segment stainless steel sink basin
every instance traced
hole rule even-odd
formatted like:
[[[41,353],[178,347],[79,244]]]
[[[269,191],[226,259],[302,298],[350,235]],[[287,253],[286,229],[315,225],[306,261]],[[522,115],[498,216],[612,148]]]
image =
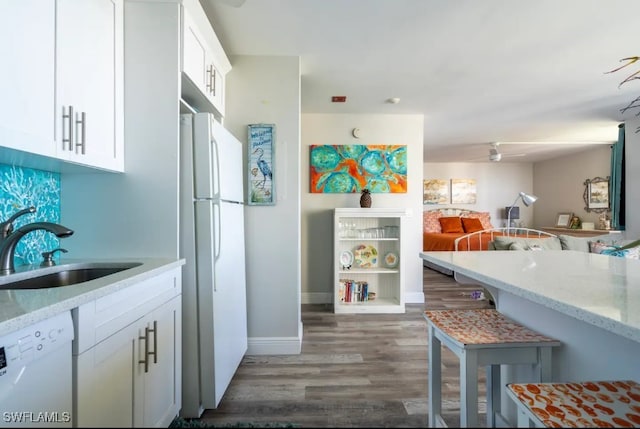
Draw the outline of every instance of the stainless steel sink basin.
[[[43,270],[35,270],[28,273],[20,273],[23,275],[12,276],[16,279],[10,282],[8,278],[0,278],[0,290],[13,289],[31,289],[52,288],[77,284],[100,278],[142,265],[141,263],[135,262],[112,264],[108,263],[90,264],[80,264],[50,268]]]

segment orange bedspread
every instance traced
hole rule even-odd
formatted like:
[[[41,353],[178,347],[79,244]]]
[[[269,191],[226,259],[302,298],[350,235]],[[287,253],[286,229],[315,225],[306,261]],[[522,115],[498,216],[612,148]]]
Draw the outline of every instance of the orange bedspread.
[[[455,251],[455,239],[469,234],[466,233],[429,233],[423,232],[423,251]],[[500,231],[484,230],[485,232],[481,234],[473,234],[467,239],[460,240],[457,251],[467,251],[488,250],[488,246],[495,236],[504,236],[504,232]],[[509,234],[513,237],[530,238],[540,238],[540,234],[546,234],[542,231],[530,230],[529,234]]]
[[[423,233],[423,251],[454,251],[456,247],[454,243],[456,239],[467,234],[465,233]],[[488,250],[488,244],[492,239],[491,234],[483,234],[481,240],[479,235],[472,236],[467,244],[467,240],[460,240],[458,251],[475,250]]]

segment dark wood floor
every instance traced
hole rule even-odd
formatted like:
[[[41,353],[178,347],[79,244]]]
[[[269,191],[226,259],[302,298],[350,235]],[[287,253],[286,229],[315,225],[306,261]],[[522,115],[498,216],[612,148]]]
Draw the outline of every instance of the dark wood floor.
[[[427,427],[427,343],[426,322],[423,317],[424,309],[469,308],[490,308],[491,302],[472,299],[471,292],[481,288],[459,285],[450,277],[429,269],[424,269],[425,304],[408,304],[405,314],[363,315],[335,315],[330,305],[303,305],[302,317],[304,330],[301,355],[261,356],[247,356],[241,364],[218,409],[206,411],[201,419],[217,425],[241,422],[257,423],[278,422],[292,423],[300,427]],[[443,413],[449,426],[458,426],[459,416],[458,359],[447,349],[443,347]],[[484,393],[484,373],[481,373],[480,389]],[[484,403],[479,407],[484,413]]]

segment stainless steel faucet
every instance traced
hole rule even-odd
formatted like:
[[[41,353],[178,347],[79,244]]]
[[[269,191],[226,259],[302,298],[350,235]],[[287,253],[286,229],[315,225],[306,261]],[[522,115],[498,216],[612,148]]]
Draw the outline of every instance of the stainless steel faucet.
[[[37,230],[44,230],[52,233],[61,238],[67,237],[73,234],[74,231],[61,225],[49,222],[35,222],[25,225],[13,231],[13,221],[21,215],[35,212],[35,208],[31,207],[20,211],[10,217],[7,221],[0,223],[0,275],[10,274],[15,272],[14,261],[15,249],[17,244],[22,237],[28,233]]]
[[[0,242],[2,241],[12,233],[13,229],[13,222],[19,217],[26,214],[33,213],[37,210],[32,206],[21,210],[13,214],[10,218],[5,221],[0,223]]]

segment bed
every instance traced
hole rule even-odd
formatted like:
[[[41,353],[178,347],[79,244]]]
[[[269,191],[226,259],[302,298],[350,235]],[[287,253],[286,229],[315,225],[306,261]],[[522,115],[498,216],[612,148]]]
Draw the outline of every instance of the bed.
[[[539,230],[528,228],[503,227],[493,228],[489,212],[480,212],[466,209],[450,208],[441,208],[439,209],[427,210],[423,211],[423,251],[477,251],[488,250],[495,236],[504,235],[531,238],[552,237],[556,235]]]
[[[457,243],[462,242],[456,250],[456,240],[466,235],[479,230],[489,230],[494,229],[489,212],[481,212],[472,210],[456,208],[437,208],[439,209],[425,210],[423,213],[423,251],[446,251],[463,250],[462,247],[467,246],[464,250],[482,250],[482,237],[477,236],[475,240],[470,241],[462,240]],[[475,225],[470,225],[469,222],[475,222]],[[463,229],[466,223],[467,230]]]
[[[491,243],[496,236],[503,235],[532,238],[552,237],[556,235],[539,230],[527,228],[511,228],[501,227],[495,228],[491,223],[490,213],[458,208],[438,208],[440,209],[424,210],[423,215],[423,251],[483,251],[491,249]],[[423,265],[441,272],[447,275],[452,275],[452,272],[423,260]]]

